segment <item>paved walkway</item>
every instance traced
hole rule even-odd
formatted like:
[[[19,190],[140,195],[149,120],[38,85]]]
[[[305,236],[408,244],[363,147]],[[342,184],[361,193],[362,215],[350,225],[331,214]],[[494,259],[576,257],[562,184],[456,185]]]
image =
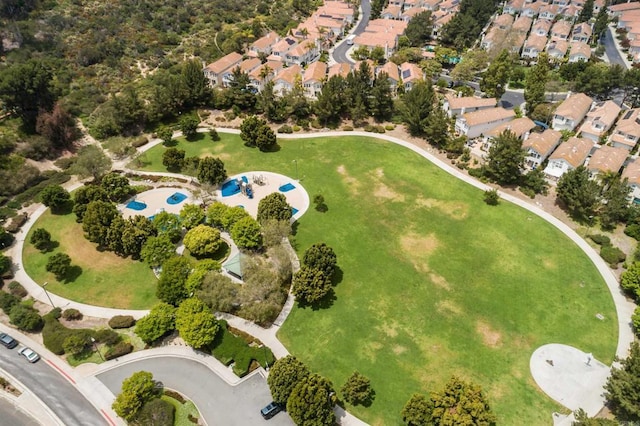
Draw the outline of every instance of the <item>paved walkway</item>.
[[[540,208],[506,193],[500,192],[501,198],[522,207],[544,219],[556,227],[578,245],[592,261],[604,279],[614,300],[619,324],[619,336],[616,355],[621,358],[625,358],[634,336],[631,324],[631,318],[635,305],[626,299],[620,289],[616,278],[605,262],[578,234],[565,224]],[[295,139],[340,136],[363,136],[379,138],[402,146],[415,152],[450,174],[482,190],[494,189],[478,181],[439,159],[428,151],[395,137],[364,132],[331,132],[326,132],[306,134],[278,135],[279,139]],[[289,351],[278,341],[276,334],[293,305],[293,298],[289,297],[282,314],[271,328],[265,329],[243,319],[226,314],[222,315],[233,326],[257,337],[270,347],[277,356],[285,356]],[[55,306],[73,307],[90,316],[109,318],[115,314],[130,315],[138,318],[146,314],[146,311],[136,311],[104,308],[81,304],[51,295]],[[46,296],[39,285],[29,278],[19,267],[15,276],[35,298],[47,304]],[[29,221],[18,235],[17,241],[12,251],[17,264],[21,266],[21,259],[24,237],[37,218],[46,209],[42,208],[32,215]],[[363,424],[360,420],[346,413],[339,412],[341,423],[347,425]],[[131,170],[132,173],[153,174],[189,179],[189,177],[177,174],[140,172]],[[163,141],[156,139],[141,148],[138,152],[145,152]],[[219,132],[239,134],[239,130],[219,128]],[[114,164],[114,168],[126,169],[125,160]],[[594,411],[596,407],[583,407],[590,413]],[[207,129],[198,129],[203,133]]]

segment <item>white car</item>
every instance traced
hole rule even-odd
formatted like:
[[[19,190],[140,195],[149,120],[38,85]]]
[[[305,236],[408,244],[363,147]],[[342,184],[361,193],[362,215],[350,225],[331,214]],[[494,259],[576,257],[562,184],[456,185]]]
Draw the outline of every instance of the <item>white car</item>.
[[[18,353],[26,358],[30,363],[34,363],[37,362],[40,358],[40,356],[35,352],[29,348],[27,347],[23,347],[19,349]]]

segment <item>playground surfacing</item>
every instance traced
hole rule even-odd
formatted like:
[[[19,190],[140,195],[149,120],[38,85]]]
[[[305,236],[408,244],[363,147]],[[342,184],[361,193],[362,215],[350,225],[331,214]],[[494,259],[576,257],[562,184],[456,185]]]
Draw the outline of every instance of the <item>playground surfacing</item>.
[[[150,218],[161,211],[165,211],[174,214],[179,214],[185,204],[190,204],[199,203],[199,200],[195,200],[192,193],[182,188],[158,188],[143,192],[117,207],[125,219],[133,216],[140,215]]]
[[[253,217],[257,217],[258,205],[260,200],[271,193],[278,192],[284,195],[288,203],[292,208],[292,221],[296,220],[306,212],[310,203],[308,194],[299,182],[287,176],[275,173],[262,171],[253,171],[242,173],[232,176],[224,182],[220,190],[216,191],[215,195],[218,200],[230,206],[241,206]]]

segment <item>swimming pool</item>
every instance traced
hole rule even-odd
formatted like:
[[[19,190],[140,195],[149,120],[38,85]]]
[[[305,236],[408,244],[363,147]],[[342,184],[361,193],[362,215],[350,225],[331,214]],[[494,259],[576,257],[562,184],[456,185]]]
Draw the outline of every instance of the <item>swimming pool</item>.
[[[166,202],[170,205],[174,205],[179,204],[189,197],[188,196],[180,192],[176,192],[167,198]]]
[[[222,197],[232,196],[238,194],[241,190],[240,186],[236,179],[230,179],[222,185],[221,191]],[[248,183],[248,180],[246,176],[242,176],[241,179],[243,182]]]
[[[126,204],[126,207],[133,210],[140,211],[141,211],[147,208],[147,204],[144,204],[146,203],[134,200]]]
[[[287,192],[292,190],[296,188],[292,183],[287,183],[279,187],[279,191],[282,192]]]

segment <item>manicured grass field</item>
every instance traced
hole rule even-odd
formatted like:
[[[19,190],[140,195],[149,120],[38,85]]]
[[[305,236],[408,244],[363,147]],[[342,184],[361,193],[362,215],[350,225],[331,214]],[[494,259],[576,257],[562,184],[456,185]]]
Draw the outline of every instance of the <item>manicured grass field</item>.
[[[529,370],[529,357],[537,347],[552,342],[569,344],[594,355],[606,364],[612,361],[617,340],[617,321],[612,299],[601,277],[586,256],[554,227],[524,210],[504,202],[495,208],[483,204],[482,192],[454,178],[407,149],[371,138],[351,137],[282,141],[279,152],[265,153],[244,147],[238,136],[222,135],[222,141],[178,142],[178,148],[186,150],[188,156],[210,152],[222,158],[229,174],[252,170],[267,170],[295,177],[295,159],[303,185],[310,195],[323,194],[329,210],[324,214],[311,209],[299,221],[295,240],[299,254],[315,242],[324,241],[335,249],[342,272],[332,305],[325,309],[294,309],[278,335],[289,350],[318,372],[330,378],[338,390],[355,369],[370,378],[377,397],[370,408],[348,407],[352,412],[371,424],[401,424],[399,412],[412,393],[439,389],[453,373],[483,386],[501,424],[549,425],[553,411],[562,409],[537,389]],[[160,158],[164,148],[160,146],[147,153],[145,170],[163,170]],[[595,317],[599,312],[606,318],[601,321]]]
[[[74,214],[54,215],[48,209],[32,227],[26,239],[23,254],[23,263],[28,274],[39,284],[48,282],[47,290],[51,292],[78,302],[108,307],[132,309],[149,309],[157,300],[155,295],[157,279],[147,265],[139,261],[122,258],[109,251],[98,251],[95,244],[84,239],[82,225],[76,222]],[[70,256],[77,276],[72,281],[65,283],[58,282],[53,275],[45,270],[48,257],[58,252],[64,252]],[[29,243],[31,233],[38,228],[45,228],[52,234],[52,241],[58,242],[59,246],[52,251],[43,254]]]

